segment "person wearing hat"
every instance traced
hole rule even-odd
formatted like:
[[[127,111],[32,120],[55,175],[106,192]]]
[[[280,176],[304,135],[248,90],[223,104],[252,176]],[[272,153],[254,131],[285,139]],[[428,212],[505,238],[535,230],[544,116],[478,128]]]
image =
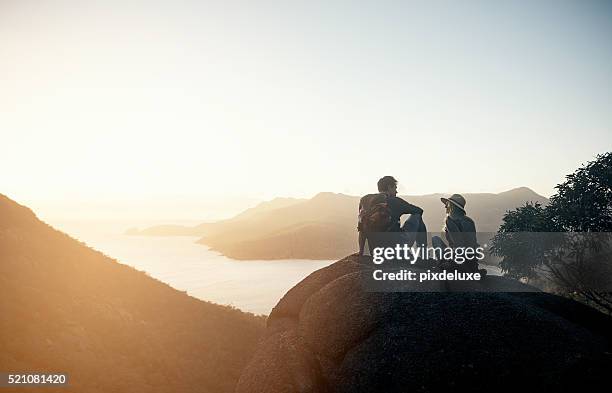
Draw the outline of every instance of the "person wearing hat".
[[[440,198],[446,209],[446,215],[444,229],[445,235],[450,247],[477,247],[476,234],[476,227],[474,221],[466,215],[465,207],[466,203],[465,198],[459,194],[454,194],[447,198]]]
[[[447,198],[440,198],[446,209],[446,214],[445,223],[443,229],[449,247],[455,248],[458,247],[471,247],[475,248],[479,247],[476,236],[476,226],[473,220],[467,216],[465,208],[466,202],[465,198],[459,194],[454,194]],[[463,262],[462,269],[472,271],[478,271],[478,263],[474,260]],[[439,237],[435,236],[432,242],[435,246],[447,247]]]

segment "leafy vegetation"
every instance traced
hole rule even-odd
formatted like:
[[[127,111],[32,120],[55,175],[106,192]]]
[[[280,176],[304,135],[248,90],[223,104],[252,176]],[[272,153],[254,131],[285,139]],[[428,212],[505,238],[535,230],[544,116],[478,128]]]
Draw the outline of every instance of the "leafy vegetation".
[[[502,224],[492,242],[492,253],[502,258],[500,266],[505,274],[518,279],[535,280],[545,278],[552,283],[554,290],[592,305],[601,310],[612,314],[612,295],[609,291],[612,286],[612,191],[612,153],[597,155],[595,160],[588,163],[566,177],[566,181],[556,187],[557,193],[550,198],[550,203],[546,206],[528,203],[505,214]]]

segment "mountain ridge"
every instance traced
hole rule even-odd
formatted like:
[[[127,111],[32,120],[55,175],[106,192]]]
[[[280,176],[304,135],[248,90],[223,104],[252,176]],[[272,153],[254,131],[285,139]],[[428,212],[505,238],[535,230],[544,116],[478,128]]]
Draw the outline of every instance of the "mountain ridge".
[[[252,352],[263,330],[263,318],[233,308],[199,300],[127,265],[122,264],[40,221],[32,210],[0,194],[0,308],[4,315],[0,322],[0,369],[6,372],[43,371],[69,373],[71,386],[79,391],[95,392],[114,391],[151,392],[182,391],[186,392],[207,391],[232,392],[241,369]]]
[[[296,259],[336,259],[355,251],[356,243],[356,225],[358,205],[360,197],[330,192],[320,192],[310,199],[302,200],[295,200],[290,204],[258,211],[256,207],[248,209],[249,213],[247,217],[241,214],[229,219],[197,227],[187,227],[164,233],[168,235],[176,235],[179,231],[200,237],[199,242],[231,258],[238,259],[286,259],[289,255]],[[465,193],[468,214],[475,220],[479,232],[494,232],[499,228],[503,214],[508,210],[513,209],[529,201],[546,204],[549,200],[526,187],[520,187],[499,193]],[[399,196],[407,201],[424,209],[423,218],[430,232],[437,232],[441,230],[444,217],[444,208],[439,198],[447,194],[429,194],[417,196]],[[163,235],[164,231],[159,228],[147,228],[138,234],[146,235],[154,232],[158,235]],[[315,243],[311,243],[305,239],[320,239]],[[317,230],[325,232],[325,236],[316,233]],[[295,228],[294,233],[290,232],[290,228]]]

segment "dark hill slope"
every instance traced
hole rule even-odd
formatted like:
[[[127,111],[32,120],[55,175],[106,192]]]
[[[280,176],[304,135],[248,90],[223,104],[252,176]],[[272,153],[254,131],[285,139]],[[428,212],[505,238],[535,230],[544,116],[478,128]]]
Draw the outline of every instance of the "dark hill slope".
[[[233,390],[241,369],[251,354],[263,330],[263,319],[231,308],[198,300],[88,247],[38,220],[32,211],[0,195],[0,344],[0,370],[11,372],[34,371],[67,372],[75,392],[229,392]],[[20,391],[39,391],[23,387]]]

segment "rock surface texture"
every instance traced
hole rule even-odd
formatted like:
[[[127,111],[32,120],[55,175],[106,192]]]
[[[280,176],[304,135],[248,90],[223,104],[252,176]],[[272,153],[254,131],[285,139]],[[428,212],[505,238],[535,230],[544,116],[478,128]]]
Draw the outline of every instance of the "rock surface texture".
[[[272,311],[267,322],[267,332],[250,362],[243,371],[236,392],[365,392],[496,391],[561,391],[594,389],[598,382],[604,382],[612,370],[611,351],[612,323],[610,318],[579,303],[557,296],[540,292],[529,286],[502,277],[488,276],[482,283],[470,283],[472,292],[367,292],[362,289],[360,276],[363,266],[355,254],[313,273],[287,292]],[[488,292],[499,287],[503,292]]]

